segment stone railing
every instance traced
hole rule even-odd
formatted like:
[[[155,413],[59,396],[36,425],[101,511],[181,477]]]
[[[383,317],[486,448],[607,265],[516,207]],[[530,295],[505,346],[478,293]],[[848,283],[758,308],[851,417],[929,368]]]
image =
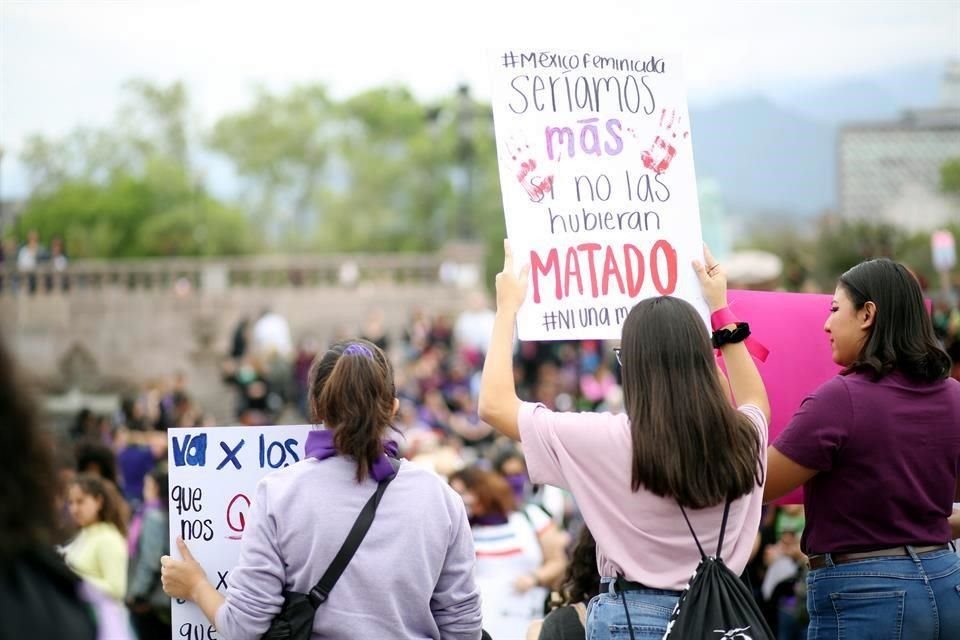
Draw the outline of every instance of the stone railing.
[[[184,258],[125,260],[82,260],[72,262],[63,270],[56,270],[48,262],[31,271],[19,271],[13,266],[0,267],[0,296],[23,295],[60,295],[102,291],[197,290],[212,292],[241,288],[336,287],[349,288],[366,284],[387,285],[443,285],[470,287],[479,285],[483,267],[483,250],[479,245],[450,245],[433,254],[378,254],[276,255],[223,258]]]

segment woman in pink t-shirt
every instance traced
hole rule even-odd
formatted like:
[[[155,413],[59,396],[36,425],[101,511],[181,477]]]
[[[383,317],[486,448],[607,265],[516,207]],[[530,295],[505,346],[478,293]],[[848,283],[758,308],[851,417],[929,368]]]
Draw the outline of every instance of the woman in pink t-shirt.
[[[661,638],[680,593],[701,559],[680,509],[683,505],[704,548],[717,548],[724,507],[731,502],[721,557],[735,573],[744,570],[759,525],[769,406],[762,380],[742,340],[744,331],[730,332],[736,322],[726,310],[726,278],[723,268],[705,251],[706,265],[693,263],[711,310],[727,327],[717,332],[729,377],[729,389],[741,408],[733,408],[725,378],[717,366],[703,320],[690,304],[672,297],[650,298],[637,304],[625,320],[618,357],[621,361],[626,414],[553,412],[540,405],[518,400],[512,370],[513,331],[517,312],[526,295],[528,266],[515,275],[509,244],[505,242],[504,270],[496,277],[497,309],[493,333],[482,376],[479,404],[480,417],[510,438],[521,441],[531,480],[571,490],[597,543],[598,568],[603,584],[600,595],[590,601],[587,636],[595,640],[626,636],[629,623],[634,639]]]

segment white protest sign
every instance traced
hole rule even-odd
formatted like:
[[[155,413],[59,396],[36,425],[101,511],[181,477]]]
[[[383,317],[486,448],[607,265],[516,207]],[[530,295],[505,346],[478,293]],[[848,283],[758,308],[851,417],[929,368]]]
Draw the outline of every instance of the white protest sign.
[[[177,558],[176,537],[182,537],[212,583],[221,591],[228,589],[230,572],[237,562],[246,519],[257,482],[268,473],[303,459],[307,435],[312,428],[308,425],[259,427],[227,427],[172,429],[168,431],[168,460],[170,491],[170,549]],[[220,637],[198,607],[191,603],[174,600],[172,606],[173,638],[187,640],[215,640]]]
[[[679,56],[641,49],[627,55],[598,52],[519,49],[492,51],[492,99],[506,226],[516,265],[531,264],[529,293],[517,320],[521,340],[619,339],[623,320],[634,304],[647,297],[670,294],[690,301],[706,320],[708,313],[691,261],[702,258],[702,239],[687,106]]]

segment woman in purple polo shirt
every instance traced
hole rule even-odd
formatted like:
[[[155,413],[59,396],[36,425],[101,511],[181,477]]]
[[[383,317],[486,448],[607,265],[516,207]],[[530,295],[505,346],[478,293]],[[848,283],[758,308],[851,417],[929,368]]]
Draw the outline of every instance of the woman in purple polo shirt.
[[[177,542],[184,560],[163,557],[162,581],[167,594],[195,602],[223,637],[233,640],[256,640],[262,636],[281,609],[284,589],[307,594],[328,568],[379,481],[394,473],[387,455],[396,456],[396,442],[383,440],[399,405],[395,397],[392,369],[382,350],[364,339],[337,343],[315,360],[310,377],[310,403],[314,420],[327,426],[310,432],[305,449],[306,459],[271,473],[258,483],[236,567],[230,570],[228,592],[221,596],[192,557],[181,539]],[[383,495],[370,529],[338,582],[315,614],[312,638],[478,640],[481,636],[480,594],[474,579],[475,550],[463,500],[437,476],[404,461]]]
[[[703,548],[716,549],[725,505],[730,504],[722,557],[734,572],[742,572],[748,560],[759,525],[769,406],[765,389],[753,360],[742,341],[721,346],[732,391],[741,408],[734,409],[726,392],[727,383],[717,365],[703,320],[690,304],[672,297],[649,298],[634,307],[624,322],[620,352],[626,414],[553,412],[539,404],[522,403],[516,394],[512,366],[513,331],[517,312],[526,295],[528,267],[516,276],[507,242],[504,269],[496,280],[497,308],[492,337],[482,376],[479,406],[480,416],[502,433],[521,442],[531,481],[571,490],[597,543],[597,562],[602,581],[601,594],[590,602],[587,623],[589,639],[662,637],[679,596],[701,559],[680,507],[684,506]],[[726,276],[707,251],[706,266],[695,264],[711,312],[726,308]]]
[[[960,494],[960,382],[949,379],[950,359],[938,345],[917,279],[901,265],[885,258],[861,263],[841,276],[824,329],[830,337],[833,360],[846,369],[805,399],[792,421],[769,449],[765,500],[777,499],[802,484],[805,492],[806,524],[801,543],[812,568],[808,576],[809,640],[831,640],[837,638],[927,640],[960,638],[960,559],[947,544],[952,538],[949,519],[955,496]]]

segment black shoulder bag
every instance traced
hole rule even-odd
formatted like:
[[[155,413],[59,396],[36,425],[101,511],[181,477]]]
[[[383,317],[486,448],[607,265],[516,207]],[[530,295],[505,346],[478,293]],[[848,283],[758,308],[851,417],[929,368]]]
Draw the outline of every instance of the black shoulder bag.
[[[394,479],[399,468],[399,461],[389,459],[394,468],[394,473],[380,482],[375,492],[366,503],[340,549],[328,568],[316,585],[306,594],[284,591],[284,601],[281,611],[273,620],[270,627],[260,640],[310,640],[315,615],[318,607],[326,601],[331,591],[351,560],[371,526],[379,503],[389,483]]]

